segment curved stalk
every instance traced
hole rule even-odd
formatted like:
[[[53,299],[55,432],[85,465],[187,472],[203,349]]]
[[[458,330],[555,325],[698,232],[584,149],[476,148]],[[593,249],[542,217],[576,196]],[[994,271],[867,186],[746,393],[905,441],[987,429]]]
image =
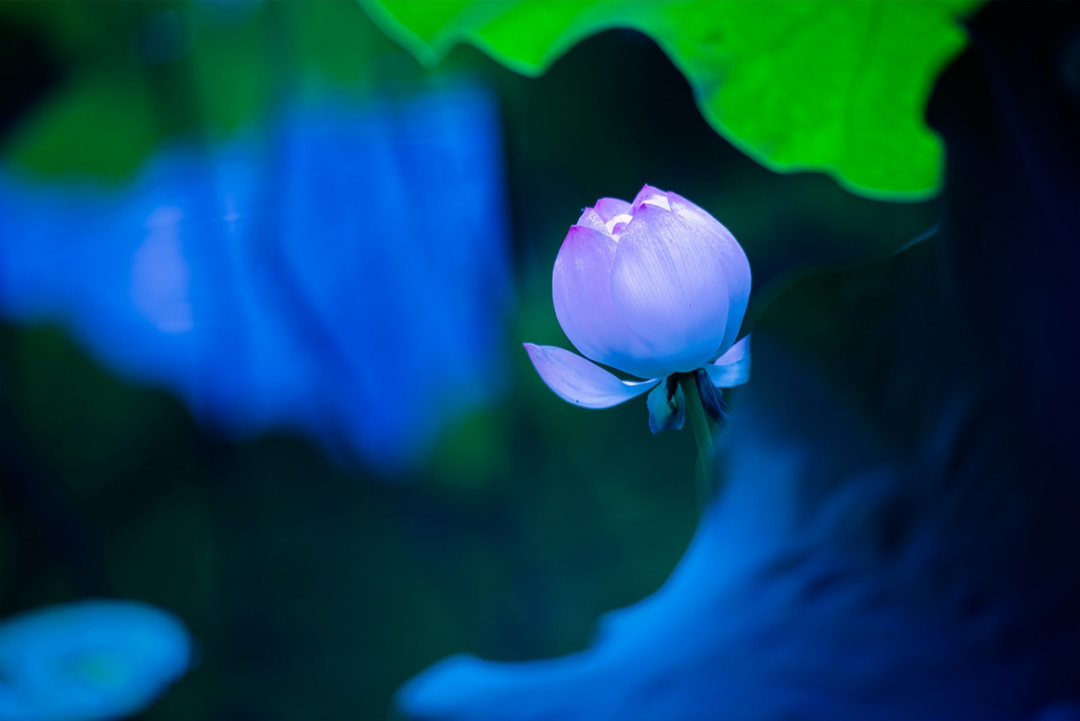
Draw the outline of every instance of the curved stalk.
[[[705,512],[712,497],[711,478],[713,447],[711,431],[700,397],[695,374],[679,374],[679,380],[686,402],[686,412],[693,430],[698,449],[698,470],[700,474],[697,481],[698,499],[701,512]]]

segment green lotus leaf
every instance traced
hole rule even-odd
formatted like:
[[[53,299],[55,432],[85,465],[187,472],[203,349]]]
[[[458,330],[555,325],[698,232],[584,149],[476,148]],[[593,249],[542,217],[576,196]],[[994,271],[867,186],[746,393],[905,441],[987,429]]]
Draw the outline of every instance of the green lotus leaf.
[[[828,173],[850,192],[881,200],[922,200],[938,193],[941,183],[943,156],[941,140],[924,124],[924,108],[938,72],[965,46],[966,36],[960,20],[980,5],[980,0],[878,0],[872,3],[810,0],[699,2],[672,0],[499,0],[360,0],[374,21],[425,64],[435,64],[457,43],[468,42],[516,72],[535,77],[582,39],[609,28],[634,28],[653,38],[692,84],[701,112],[718,132],[758,162],[777,172],[818,171]]]

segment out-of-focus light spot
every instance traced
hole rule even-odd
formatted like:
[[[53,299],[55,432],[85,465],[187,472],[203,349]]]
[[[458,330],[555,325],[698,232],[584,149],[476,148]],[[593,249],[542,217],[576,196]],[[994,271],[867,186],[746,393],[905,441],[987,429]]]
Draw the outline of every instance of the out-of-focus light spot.
[[[185,9],[172,9],[154,13],[145,18],[136,28],[131,45],[131,56],[137,62],[148,64],[159,64],[177,61],[187,55],[192,49],[196,41],[196,26],[195,19],[191,12]]]
[[[226,28],[238,25],[246,21],[262,9],[263,0],[196,0],[196,6],[199,12],[200,16],[215,26],[222,28]]]
[[[409,97],[358,104],[338,97],[286,107],[263,127],[211,150],[175,145],[151,160],[134,183],[117,191],[85,182],[47,183],[0,170],[0,313],[21,321],[60,321],[100,359],[131,378],[165,385],[186,399],[199,419],[241,435],[281,426],[305,429],[333,452],[348,451],[390,471],[415,461],[448,424],[498,395],[505,372],[504,315],[509,293],[507,228],[497,107],[488,93],[474,86],[451,86]]]
[[[1058,703],[1044,709],[1030,721],[1080,721],[1080,701]]]
[[[131,297],[137,309],[163,333],[183,333],[191,330],[193,326],[191,307],[188,297],[188,268],[181,251],[177,228],[183,214],[177,208],[163,207],[154,211],[147,225],[147,239],[135,251],[131,273]]]
[[[232,224],[239,220],[240,216],[236,208],[235,198],[229,196],[225,198],[226,213],[223,218],[226,222]]]
[[[7,721],[102,721],[127,717],[143,710],[187,670],[191,655],[191,640],[180,622],[166,612],[136,602],[85,601],[32,612],[0,622],[0,719]]]

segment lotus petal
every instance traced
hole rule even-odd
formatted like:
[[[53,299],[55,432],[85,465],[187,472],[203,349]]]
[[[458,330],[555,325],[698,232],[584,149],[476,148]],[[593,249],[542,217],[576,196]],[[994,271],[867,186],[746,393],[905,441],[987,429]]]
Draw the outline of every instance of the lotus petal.
[[[631,204],[620,199],[612,198],[602,198],[596,202],[594,208],[595,212],[602,218],[605,223],[609,221],[617,215],[631,214]]]
[[[751,288],[752,277],[749,262],[742,248],[730,231],[710,214],[695,204],[673,192],[667,194],[671,204],[672,212],[697,229],[698,234],[709,237],[719,250],[723,261],[723,275],[728,294],[728,314],[723,341],[718,350],[722,353],[734,342],[738,335],[747,306]]]
[[[555,262],[553,273],[553,298],[556,315],[562,328],[577,350],[590,359],[643,378],[652,378],[668,375],[670,371],[654,360],[649,349],[629,331],[616,306],[611,294],[610,273],[616,250],[616,242],[603,233],[580,225],[571,227]]]
[[[713,363],[706,366],[705,370],[713,384],[718,388],[725,388],[737,386],[747,382],[750,377],[751,362],[750,343],[750,335],[747,335],[732,347]]]
[[[524,346],[538,373],[551,390],[568,402],[588,408],[605,408],[614,406],[648,391],[659,382],[659,378],[640,382],[622,381],[612,374],[587,360],[561,348],[524,343]]]
[[[574,227],[581,226],[587,227],[607,235],[606,221],[594,208],[585,208],[582,214],[576,222]]]
[[[611,275],[611,291],[615,304],[628,328],[645,346],[657,362],[672,371],[689,372],[705,365],[723,342],[728,318],[729,303],[724,264],[729,255],[718,232],[703,233],[699,223],[690,218],[644,202],[627,226],[618,244]]]
[[[666,210],[670,210],[670,204],[668,198],[668,193],[664,191],[649,185],[644,185],[643,187],[635,197],[631,205],[631,213],[636,214],[642,205],[647,203],[654,206],[661,207]]]

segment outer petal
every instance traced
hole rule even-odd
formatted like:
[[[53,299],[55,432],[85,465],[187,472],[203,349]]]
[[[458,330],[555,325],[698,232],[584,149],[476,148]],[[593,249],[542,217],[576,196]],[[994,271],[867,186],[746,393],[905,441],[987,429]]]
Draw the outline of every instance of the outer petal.
[[[748,260],[743,250],[730,231],[706,211],[674,192],[667,194],[670,201],[672,212],[696,228],[701,235],[710,237],[720,250],[724,263],[724,275],[728,293],[728,315],[723,342],[717,350],[722,353],[734,342],[738,335],[747,305],[751,287],[751,272]]]
[[[631,204],[620,199],[610,198],[602,198],[596,202],[594,208],[595,212],[600,216],[605,223],[618,215],[627,214],[631,214]]]
[[[583,226],[573,226],[568,233],[554,265],[553,276],[553,298],[556,315],[562,328],[579,352],[591,359],[643,378],[669,375],[670,371],[654,360],[648,348],[629,331],[612,299],[610,273],[616,250],[616,241],[603,233]]]
[[[721,345],[727,323],[729,307],[725,262],[730,255],[717,233],[703,233],[700,222],[643,202],[625,229],[618,244],[611,275],[612,297],[628,329],[645,345],[657,362],[674,371],[689,372],[705,365]]]
[[[614,406],[646,392],[657,384],[660,379],[637,382],[622,381],[610,373],[583,358],[561,348],[524,343],[524,346],[537,371],[549,388],[566,401],[588,408],[605,408]]]
[[[750,335],[747,335],[713,363],[706,366],[705,370],[714,386],[721,388],[733,387],[747,382],[750,377],[751,362],[750,343]]]
[[[670,209],[670,205],[667,192],[649,185],[644,185],[635,197],[632,203],[630,212],[636,214],[639,209],[643,204],[647,203],[662,207],[666,210]]]
[[[576,226],[583,226],[601,232],[607,236],[606,221],[594,208],[585,208],[575,225]]]

